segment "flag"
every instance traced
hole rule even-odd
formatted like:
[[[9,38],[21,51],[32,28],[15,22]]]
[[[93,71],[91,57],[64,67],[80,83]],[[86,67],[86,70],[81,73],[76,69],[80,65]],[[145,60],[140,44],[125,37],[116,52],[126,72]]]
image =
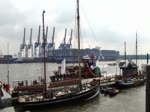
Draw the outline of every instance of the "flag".
[[[61,63],[61,74],[65,74],[66,72],[65,67],[66,69],[66,60],[65,57]]]

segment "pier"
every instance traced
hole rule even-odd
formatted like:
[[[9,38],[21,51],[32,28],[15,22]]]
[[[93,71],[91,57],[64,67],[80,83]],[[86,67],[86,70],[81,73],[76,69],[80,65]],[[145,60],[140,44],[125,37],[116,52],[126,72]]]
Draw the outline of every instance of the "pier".
[[[146,112],[150,112],[150,105],[149,107],[150,103],[150,66],[149,64],[146,68],[146,74],[147,72],[146,78],[147,76],[146,85]]]
[[[96,79],[100,81],[100,87],[109,86],[114,85],[112,84],[116,84],[114,83],[119,80],[123,80],[131,78],[143,78],[146,76],[143,74],[137,74],[139,75],[135,74],[130,74],[128,75],[116,75],[101,77],[97,77]],[[83,84],[84,83],[92,81],[94,78],[91,78],[87,79],[82,79]]]

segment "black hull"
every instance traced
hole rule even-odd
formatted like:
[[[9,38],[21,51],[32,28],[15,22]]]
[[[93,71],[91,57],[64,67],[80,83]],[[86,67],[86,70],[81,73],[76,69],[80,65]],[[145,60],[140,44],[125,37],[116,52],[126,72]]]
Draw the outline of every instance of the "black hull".
[[[132,83],[124,83],[123,81],[119,81],[115,83],[115,87],[121,89],[125,89],[134,87],[141,86],[145,84],[145,79],[142,79],[138,81],[138,82],[137,84],[134,80]]]
[[[31,109],[35,109],[39,108],[44,107],[50,108],[56,106],[61,106],[65,104],[74,103],[72,102],[76,103],[74,102],[79,102],[92,99],[99,95],[100,90],[99,89],[99,85],[94,88],[88,91],[81,93],[70,95],[63,97],[62,97],[55,99],[51,99],[46,101],[30,102],[26,102],[20,103],[22,106],[24,110]]]
[[[119,92],[111,92],[110,91],[109,96],[112,97],[116,96]]]
[[[125,89],[130,88],[134,86],[134,85],[133,81],[132,83],[125,83],[121,81],[119,81],[115,83],[115,87],[121,89]]]

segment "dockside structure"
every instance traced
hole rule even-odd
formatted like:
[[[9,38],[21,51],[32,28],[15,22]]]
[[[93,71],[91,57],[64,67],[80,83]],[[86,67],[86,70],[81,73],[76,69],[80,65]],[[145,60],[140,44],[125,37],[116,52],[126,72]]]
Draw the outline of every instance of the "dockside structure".
[[[78,55],[78,49],[76,48],[72,48],[72,37],[73,31],[71,28],[70,37],[67,43],[66,41],[67,29],[65,29],[64,37],[62,42],[58,47],[58,49],[55,49],[55,37],[54,39],[55,31],[55,26],[53,29],[52,37],[50,42],[48,42],[48,28],[47,26],[45,35],[46,37],[46,47],[45,45],[46,53],[46,60],[49,62],[61,62],[65,57],[67,63],[68,62],[72,62],[70,63],[77,62],[78,62],[78,58],[77,53]],[[42,61],[43,57],[43,44],[44,43],[40,42],[40,33],[41,27],[39,26],[39,27],[38,33],[37,40],[33,45],[32,42],[32,28],[31,30],[29,44],[26,44],[25,40],[26,28],[24,28],[23,42],[22,42],[20,46],[20,50],[18,58],[20,60],[17,62],[24,62],[22,61],[29,62],[27,61],[35,62]],[[87,55],[90,57],[93,56],[96,60],[109,61],[113,61],[117,59],[118,59],[119,55],[119,51],[111,50],[100,50],[100,49],[96,47],[96,48],[89,49],[91,48],[80,49],[81,53],[81,57]]]

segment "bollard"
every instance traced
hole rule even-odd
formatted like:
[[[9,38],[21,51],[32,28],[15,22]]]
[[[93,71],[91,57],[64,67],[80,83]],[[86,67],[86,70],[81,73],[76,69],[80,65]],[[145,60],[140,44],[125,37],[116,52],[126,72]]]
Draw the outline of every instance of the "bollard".
[[[2,103],[1,98],[2,97],[0,93],[0,109],[4,108],[3,107]]]
[[[146,112],[150,112],[150,65],[146,66],[146,79],[147,77],[146,82]]]
[[[1,98],[3,96],[2,91],[2,82],[0,80],[0,109],[4,108],[3,107],[3,106]]]

